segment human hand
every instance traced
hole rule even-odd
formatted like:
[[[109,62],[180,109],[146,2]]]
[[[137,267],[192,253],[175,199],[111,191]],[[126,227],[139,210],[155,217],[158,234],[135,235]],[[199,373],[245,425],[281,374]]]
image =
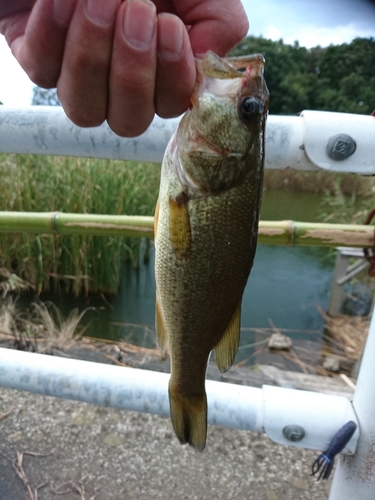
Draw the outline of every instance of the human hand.
[[[119,135],[129,137],[139,135],[147,129],[155,114],[167,118],[179,115],[187,109],[196,78],[194,56],[210,49],[223,56],[247,34],[248,23],[240,0],[129,0],[12,0],[0,0],[0,31],[5,37],[15,57],[34,83],[45,88],[57,87],[58,97],[67,115],[75,124],[83,127],[100,125],[105,119],[113,131]]]

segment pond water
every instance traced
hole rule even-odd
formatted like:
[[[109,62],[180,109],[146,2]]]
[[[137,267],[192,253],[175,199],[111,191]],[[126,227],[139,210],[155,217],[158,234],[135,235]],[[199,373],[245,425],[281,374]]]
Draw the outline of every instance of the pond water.
[[[244,294],[242,310],[242,323],[241,346],[236,362],[249,358],[254,351],[254,343],[258,338],[251,329],[269,328],[272,324],[281,329],[298,330],[287,334],[297,339],[302,337],[306,340],[317,340],[317,332],[323,332],[323,319],[317,308],[327,309],[335,253],[329,249],[313,247],[291,247],[259,245],[250,278]],[[136,271],[129,263],[124,266],[121,286],[118,295],[110,297],[99,296],[89,298],[59,297],[48,295],[41,296],[42,301],[52,300],[65,315],[76,306],[82,309],[89,306],[95,307],[95,311],[89,311],[85,317],[85,322],[89,325],[86,334],[95,337],[115,340],[122,339],[141,345],[150,347],[155,345],[154,321],[155,295],[154,264],[154,254],[152,248],[149,264],[142,264]],[[302,221],[318,221],[321,198],[314,194],[283,192],[264,192],[261,219],[266,220],[276,220],[291,219]]]

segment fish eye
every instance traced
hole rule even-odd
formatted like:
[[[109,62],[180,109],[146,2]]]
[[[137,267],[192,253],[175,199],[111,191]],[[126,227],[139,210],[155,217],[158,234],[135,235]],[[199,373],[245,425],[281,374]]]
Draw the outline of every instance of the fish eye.
[[[239,105],[239,115],[241,119],[245,122],[251,121],[257,117],[259,113],[263,111],[263,105],[256,97],[250,96],[246,96],[248,97],[243,98]]]

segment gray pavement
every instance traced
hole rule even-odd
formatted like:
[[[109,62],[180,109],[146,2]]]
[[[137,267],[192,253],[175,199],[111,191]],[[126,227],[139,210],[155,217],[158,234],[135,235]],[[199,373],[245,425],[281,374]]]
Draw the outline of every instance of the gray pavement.
[[[27,479],[36,500],[125,500],[129,499],[202,500],[206,499],[229,500],[320,500],[328,497],[330,483],[317,483],[315,479],[309,476],[312,462],[317,456],[316,452],[280,446],[272,442],[264,435],[242,431],[209,426],[207,446],[203,454],[180,445],[174,435],[169,419],[156,416],[93,406],[88,404],[62,400],[0,388],[0,500],[28,500],[32,498],[25,485]],[[9,460],[15,461],[17,452],[23,454],[22,467],[25,474],[24,481],[20,478]]]

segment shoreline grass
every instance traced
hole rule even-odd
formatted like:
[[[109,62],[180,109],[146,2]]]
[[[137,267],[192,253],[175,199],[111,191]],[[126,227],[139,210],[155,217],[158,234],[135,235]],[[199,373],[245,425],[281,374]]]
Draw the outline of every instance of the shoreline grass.
[[[55,157],[32,155],[2,155],[0,157],[0,173],[2,192],[0,199],[0,211],[50,212],[55,211],[78,213],[121,215],[153,215],[159,187],[160,166],[152,163],[145,163],[63,157]],[[147,260],[150,240],[113,237],[85,236],[59,236],[18,233],[0,233],[0,268],[4,268],[32,284],[38,293],[50,291],[56,293],[65,292],[76,296],[97,293],[115,294],[119,288],[121,268],[125,260],[131,260],[136,267],[141,257]],[[347,174],[335,174],[327,172],[273,171],[265,171],[264,187],[266,191],[281,190],[307,192],[324,195],[321,213],[321,221],[335,223],[363,223],[367,211],[372,208],[375,186],[374,178]]]
[[[0,201],[0,210],[33,212],[56,211],[80,213],[126,215],[153,215],[159,184],[160,168],[156,164],[105,160],[29,155],[0,155],[0,174],[2,190]],[[38,293],[42,291],[65,292],[77,295],[99,292],[114,294],[118,289],[122,264],[128,258],[136,265],[140,258],[147,258],[149,243],[138,239],[111,237],[58,236],[11,233],[0,235],[0,266],[8,269],[34,285]]]

